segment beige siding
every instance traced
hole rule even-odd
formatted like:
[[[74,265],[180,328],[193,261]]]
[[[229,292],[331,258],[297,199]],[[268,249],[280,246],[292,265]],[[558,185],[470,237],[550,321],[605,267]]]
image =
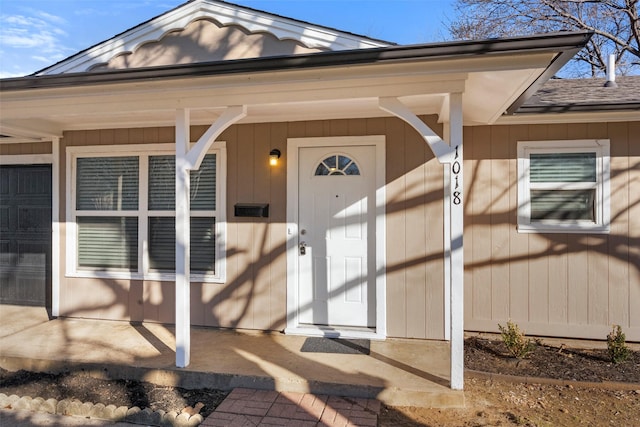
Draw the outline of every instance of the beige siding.
[[[629,340],[640,340],[640,231],[640,123],[534,125],[469,127],[465,129],[465,326],[468,330],[497,331],[497,325],[511,318],[530,334],[598,338],[603,339],[613,323],[622,325]],[[386,135],[387,328],[389,337],[444,338],[443,241],[443,169],[414,130],[395,118],[360,119],[237,125],[224,132],[220,139],[227,142],[227,282],[196,284],[192,287],[192,323],[197,325],[255,329],[283,330],[286,322],[286,138],[330,136]],[[611,234],[605,235],[518,233],[516,229],[517,193],[517,140],[604,138],[611,139]],[[130,281],[64,277],[62,281],[61,314],[70,316],[173,323],[175,307],[174,291],[172,282]],[[61,218],[66,218],[66,146],[172,143],[174,139],[173,127],[157,128],[80,131],[66,132],[61,142]],[[270,218],[261,219],[234,218],[233,207],[238,202],[270,203]],[[50,144],[0,144],[1,155],[46,153],[51,151]],[[284,154],[278,167],[267,166],[268,151],[278,147]],[[207,128],[200,126],[192,128],[192,138],[198,138]],[[62,254],[66,250],[65,223],[61,224]],[[426,118],[431,126],[440,129],[431,117]],[[62,272],[66,261],[62,256]]]
[[[466,268],[465,283],[466,290],[465,329],[481,331],[497,331],[497,325],[512,319],[530,334],[604,339],[613,324],[621,324],[630,340],[640,340],[640,201],[640,153],[638,137],[639,123],[610,123],[476,127],[465,130],[467,191],[465,239]],[[580,234],[526,234],[517,232],[517,180],[516,145],[518,140],[579,139],[607,138],[611,140],[611,232],[606,235]]]
[[[238,125],[227,130],[219,139],[227,142],[227,279],[225,284],[212,283],[198,284],[192,287],[192,322],[197,325],[238,328],[282,330],[286,323],[286,144],[287,138],[329,136],[386,135],[387,213],[387,282],[388,330],[390,336],[441,339],[444,335],[443,302],[442,239],[442,167],[433,157],[427,146],[413,130],[397,119],[342,120]],[[62,296],[61,311],[62,315],[139,321],[173,323],[175,306],[173,284],[169,282],[116,281],[65,277],[62,281]],[[150,128],[67,132],[61,142],[62,150],[75,145],[108,145],[174,142],[173,128]],[[238,202],[270,203],[270,217],[263,219],[234,218],[233,207]],[[279,166],[272,168],[267,165],[268,151],[278,147],[283,153]],[[191,138],[197,138],[205,131],[206,127],[194,127]],[[61,217],[66,219],[63,199]],[[64,177],[66,173],[64,163],[61,171]],[[429,124],[437,127],[432,119]]]
[[[465,129],[466,216],[465,221],[465,326],[468,330],[497,331],[497,325],[511,318],[530,334],[580,337],[603,339],[613,323],[622,325],[629,340],[640,340],[640,235],[640,123],[531,125],[470,127]],[[442,339],[444,335],[442,168],[415,131],[397,119],[365,119],[318,121],[233,126],[219,138],[227,142],[227,283],[192,284],[192,322],[197,325],[238,328],[282,330],[286,321],[286,138],[323,136],[386,135],[387,247],[387,329],[389,336]],[[516,232],[517,188],[517,140],[604,138],[611,139],[611,233],[607,235],[557,234],[527,234]],[[62,277],[61,314],[71,316],[170,323],[174,321],[175,302],[172,282],[107,280]],[[66,132],[61,142],[60,218],[66,218],[66,146],[172,143],[174,139],[173,127],[140,129],[121,129]],[[270,203],[270,218],[257,220],[233,217],[233,205],[239,202]],[[50,153],[52,144],[0,144],[0,155]],[[283,152],[279,167],[267,166],[267,153],[274,147]],[[64,221],[60,226],[62,254],[66,249]],[[206,127],[194,127],[192,136],[197,139]],[[65,257],[61,256],[61,269],[65,271]]]
[[[627,181],[628,185],[623,187],[622,192],[628,193],[629,207],[626,217],[628,221],[628,244],[631,249],[628,254],[629,262],[629,267],[628,271],[629,279],[629,286],[628,288],[629,296],[627,304],[622,308],[629,311],[629,322],[633,325],[640,325],[640,284],[640,203],[638,202],[640,183],[640,145],[639,141],[640,129],[640,122],[635,122],[629,125],[627,137],[629,154],[628,165],[629,177]],[[626,286],[623,281],[620,291],[624,296]],[[623,245],[625,244],[624,235],[619,235]],[[613,215],[619,215],[625,218],[623,212],[618,212]],[[619,264],[624,263],[624,259],[621,255]],[[625,316],[618,314],[615,316],[619,319]]]
[[[19,155],[51,154],[52,150],[52,144],[49,142],[45,142],[43,143],[16,143],[0,144],[0,156]]]

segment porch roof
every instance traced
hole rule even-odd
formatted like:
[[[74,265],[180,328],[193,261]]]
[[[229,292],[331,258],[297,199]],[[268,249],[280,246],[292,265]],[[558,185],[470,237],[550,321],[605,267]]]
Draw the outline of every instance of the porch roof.
[[[63,130],[174,125],[176,108],[191,108],[194,122],[209,123],[228,105],[248,105],[249,113],[244,122],[288,121],[312,119],[380,116],[376,98],[384,96],[398,97],[417,114],[437,114],[443,122],[447,120],[446,99],[449,93],[463,93],[464,124],[493,123],[505,113],[512,113],[579,50],[585,45],[591,36],[588,31],[511,38],[346,50],[308,54],[108,71],[32,76],[0,80],[1,114],[0,133],[11,137],[36,138],[61,135]]]
[[[554,59],[547,69],[556,72],[573,54],[575,49],[581,49],[591,36],[592,32],[574,32],[570,33],[554,33],[535,36],[422,44],[324,52],[286,56],[266,57],[140,68],[118,69],[105,71],[34,75],[14,78],[0,79],[0,91],[38,89],[142,81],[153,79],[165,79],[219,75],[336,66],[346,66],[376,63],[455,59],[493,55],[508,54],[548,52],[558,53],[565,61]]]

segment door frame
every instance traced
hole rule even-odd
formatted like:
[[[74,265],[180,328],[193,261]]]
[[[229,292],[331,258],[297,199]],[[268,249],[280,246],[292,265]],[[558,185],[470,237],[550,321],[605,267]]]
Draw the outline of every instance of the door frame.
[[[368,135],[361,136],[291,138],[287,138],[287,222],[286,231],[287,253],[287,322],[285,333],[300,335],[349,338],[386,339],[386,168],[385,135]],[[375,196],[375,214],[376,244],[375,267],[376,272],[375,295],[376,325],[374,330],[325,327],[327,326],[300,325],[298,313],[299,306],[298,283],[298,187],[299,150],[302,148],[324,146],[338,148],[348,146],[375,146],[376,169]]]

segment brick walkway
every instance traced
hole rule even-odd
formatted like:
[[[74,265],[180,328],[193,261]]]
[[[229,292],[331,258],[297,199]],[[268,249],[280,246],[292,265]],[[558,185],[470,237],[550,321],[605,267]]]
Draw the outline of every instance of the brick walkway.
[[[274,426],[314,427],[319,426],[335,427],[358,426],[377,426],[377,420],[380,410],[380,402],[376,400],[322,395],[270,391],[240,388],[235,388],[208,418],[199,425],[207,427]]]

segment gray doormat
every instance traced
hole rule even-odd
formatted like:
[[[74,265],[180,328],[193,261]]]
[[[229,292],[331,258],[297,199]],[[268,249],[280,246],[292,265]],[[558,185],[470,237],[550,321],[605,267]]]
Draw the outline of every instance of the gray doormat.
[[[346,339],[336,338],[310,337],[306,339],[301,348],[301,352],[325,353],[344,354],[359,354],[370,355],[370,340],[362,339]]]

